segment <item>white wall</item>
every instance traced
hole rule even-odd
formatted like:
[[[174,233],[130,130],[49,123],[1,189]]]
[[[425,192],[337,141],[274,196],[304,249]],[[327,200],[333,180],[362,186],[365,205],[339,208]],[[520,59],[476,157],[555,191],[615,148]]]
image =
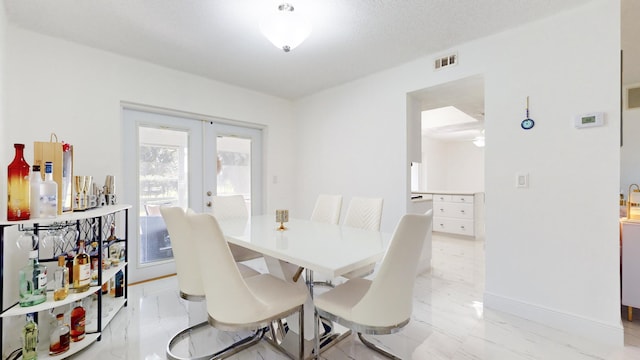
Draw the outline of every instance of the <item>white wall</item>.
[[[422,191],[449,191],[480,192],[484,192],[484,148],[480,148],[476,146],[470,141],[445,141],[427,137],[423,137],[422,142],[422,175],[425,180]]]
[[[501,54],[500,58],[513,60],[491,69],[487,83],[487,112],[493,121],[487,122],[486,234],[487,274],[485,303],[558,326],[572,328],[590,334],[601,334],[603,340],[620,341],[619,289],[618,183],[619,179],[619,82],[620,20],[619,5],[608,1],[596,1],[569,14],[559,16],[510,33],[497,35],[493,44],[487,44],[487,51]],[[605,111],[606,127],[578,130],[570,123],[576,114]],[[526,96],[530,96],[531,117],[536,121],[536,128],[525,132],[519,128],[519,120],[523,115],[522,105]],[[513,186],[517,172],[530,173],[530,189],[517,189]],[[549,61],[548,54],[562,61]],[[536,44],[535,51],[531,51],[531,44]],[[585,58],[584,54],[598,54]]]
[[[409,182],[406,138],[407,120],[406,93],[472,75],[483,74],[485,81],[485,120],[487,139],[485,151],[486,229],[486,305],[585,335],[621,344],[622,336],[619,308],[618,212],[617,202],[619,183],[619,73],[620,27],[619,4],[606,0],[595,0],[585,6],[500,34],[456,47],[460,60],[459,66],[433,73],[431,56],[296,101],[298,148],[297,170],[300,174],[298,212],[308,216],[318,193],[339,193],[345,196],[376,195],[385,198],[382,230],[390,231],[405,211]],[[575,114],[602,110],[607,116],[607,126],[577,131],[570,121]],[[520,128],[526,96],[530,96],[531,114],[537,126],[528,132]],[[529,172],[531,185],[528,189],[515,189],[516,172]]]

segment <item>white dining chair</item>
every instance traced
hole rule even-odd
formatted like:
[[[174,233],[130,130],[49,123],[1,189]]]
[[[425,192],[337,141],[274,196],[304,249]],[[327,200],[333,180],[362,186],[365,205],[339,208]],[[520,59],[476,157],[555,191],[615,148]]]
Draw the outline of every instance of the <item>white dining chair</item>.
[[[350,279],[346,282],[326,292],[315,297],[314,302],[318,315],[340,324],[356,332],[363,343],[368,347],[387,357],[394,359],[401,359],[367,340],[362,334],[380,335],[398,332],[409,323],[412,311],[413,293],[416,271],[422,247],[431,225],[432,213],[424,214],[407,214],[402,217],[395,230],[388,249],[376,277],[372,280],[361,278]],[[318,350],[319,344],[317,339],[314,349]]]
[[[218,220],[243,218],[244,219],[248,219],[249,215],[248,209],[245,201],[243,195],[230,195],[226,196],[212,196],[212,213]],[[256,259],[262,257],[262,254],[250,250],[230,243],[230,248],[236,261],[239,262]]]
[[[242,277],[222,232],[216,219],[208,214],[190,214],[186,216],[192,229],[192,235],[197,249],[196,254],[201,274],[206,274],[203,278],[209,324],[223,331],[233,331],[260,330],[269,327],[272,323],[297,312],[299,321],[299,341],[297,354],[293,354],[281,347],[278,349],[295,358],[302,359],[304,355],[304,326],[303,305],[309,295],[305,288],[285,281],[269,274],[262,274],[247,278]],[[225,358],[254,344],[250,343],[226,349],[223,353],[217,354],[215,358]],[[271,341],[271,345],[278,346],[277,342]],[[277,338],[273,332],[273,339]]]
[[[342,225],[368,230],[380,231],[380,227],[383,207],[383,198],[371,198],[355,197],[350,200]],[[342,275],[342,277],[347,278],[363,277],[372,274],[376,264],[370,264]]]
[[[220,220],[234,218],[248,218],[249,214],[248,208],[243,196],[241,195],[235,195],[219,196],[212,196],[212,212],[216,218]]]
[[[316,200],[316,202],[310,218],[310,220],[319,222],[323,222],[333,224],[338,224],[342,205],[342,195],[332,195],[320,194]]]
[[[198,251],[192,238],[192,231],[184,210],[179,207],[161,207],[159,211],[166,225],[170,240],[172,245],[178,283],[181,298],[190,301],[205,301],[205,295],[200,268],[197,261],[194,261],[194,253]],[[209,325],[204,321],[178,332],[175,336],[171,338],[167,346],[166,352],[169,359],[176,360],[188,359],[179,356],[173,351],[175,344],[195,329]],[[250,267],[242,264],[237,265],[243,277],[249,277],[261,274]],[[259,341],[258,337],[261,333],[254,333],[253,337]],[[187,213],[195,214],[190,208]]]
[[[342,205],[342,195],[334,195],[320,194],[317,198],[310,219],[312,221],[333,224],[338,224]],[[281,261],[281,266],[285,274],[293,274],[291,277],[295,283],[301,276],[304,268]],[[313,282],[318,285],[331,285],[330,279],[317,281]]]

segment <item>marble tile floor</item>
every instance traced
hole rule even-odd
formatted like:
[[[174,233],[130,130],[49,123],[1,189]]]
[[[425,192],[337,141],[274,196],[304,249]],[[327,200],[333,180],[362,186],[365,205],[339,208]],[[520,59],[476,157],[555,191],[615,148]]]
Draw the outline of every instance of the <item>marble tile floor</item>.
[[[625,331],[625,347],[614,347],[597,343],[571,334],[500,312],[482,308],[482,297],[484,286],[484,245],[482,241],[449,237],[434,234],[432,270],[417,277],[414,295],[414,310],[412,321],[398,334],[368,337],[380,343],[403,359],[497,359],[501,360],[548,359],[640,359],[640,321],[630,322],[623,320]],[[70,358],[101,360],[124,359],[147,360],[165,359],[166,343],[176,332],[207,317],[202,304],[184,302],[179,297],[176,277],[171,277],[129,287],[129,305],[120,312],[103,333],[102,340]],[[320,355],[324,359],[384,359],[361,344],[355,335],[351,336]],[[231,359],[288,359],[263,341],[258,345],[234,355]],[[197,344],[204,344],[204,348],[191,350],[201,353],[210,347],[228,345],[234,340],[227,335],[212,328],[199,333],[203,340],[193,339]],[[253,263],[257,268],[264,271],[263,264]],[[181,354],[186,349],[178,348]]]

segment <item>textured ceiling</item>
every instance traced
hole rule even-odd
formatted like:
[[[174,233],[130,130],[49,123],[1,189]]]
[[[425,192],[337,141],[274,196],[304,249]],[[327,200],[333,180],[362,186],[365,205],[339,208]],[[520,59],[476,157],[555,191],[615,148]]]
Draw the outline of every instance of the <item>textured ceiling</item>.
[[[9,23],[52,36],[69,40],[280,97],[294,99],[430,54],[574,7],[590,0],[296,0],[290,0],[299,12],[304,13],[312,19],[313,31],[304,43],[288,54],[277,49],[260,34],[259,27],[260,15],[278,2],[265,0],[4,0]]]

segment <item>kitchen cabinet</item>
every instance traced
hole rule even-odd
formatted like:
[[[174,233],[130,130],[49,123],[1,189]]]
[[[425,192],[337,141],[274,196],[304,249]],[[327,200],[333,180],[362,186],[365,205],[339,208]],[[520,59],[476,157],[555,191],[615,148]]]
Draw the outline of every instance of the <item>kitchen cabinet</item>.
[[[3,322],[7,317],[24,316],[29,313],[36,313],[40,329],[41,322],[48,318],[47,310],[68,306],[68,310],[76,300],[85,300],[94,298],[97,304],[95,311],[86,310],[85,338],[81,341],[71,343],[71,348],[63,354],[48,356],[48,347],[49,337],[47,324],[43,323],[39,334],[38,359],[61,358],[69,357],[90,345],[95,341],[100,341],[101,333],[121,308],[127,306],[127,256],[128,212],[131,205],[111,205],[80,212],[67,213],[53,218],[41,218],[22,221],[0,221],[0,257],[4,259],[6,228],[16,226],[21,231],[29,230],[40,236],[52,229],[74,229],[78,240],[85,240],[87,244],[95,244],[89,254],[96,259],[97,277],[88,291],[75,294],[71,288],[68,296],[63,300],[53,301],[53,289],[49,288],[47,292],[47,300],[43,303],[34,306],[24,307],[19,306],[16,298],[13,304],[5,308],[5,284],[13,281],[18,282],[18,274],[5,272],[4,263],[0,263],[0,303],[3,307],[0,316],[0,336],[3,342],[8,338],[4,332]],[[102,285],[113,279],[122,277],[123,285],[123,296],[111,298],[102,294]],[[103,250],[119,248],[118,263],[103,269]],[[57,252],[50,258],[44,258],[40,251],[39,262],[48,267],[48,284],[52,283],[52,275],[57,264]],[[116,237],[114,231],[115,226],[124,226],[123,237]],[[71,241],[71,247],[78,246]]]
[[[483,200],[483,193],[433,193],[433,231],[474,237],[482,233],[483,225],[481,219]]]

